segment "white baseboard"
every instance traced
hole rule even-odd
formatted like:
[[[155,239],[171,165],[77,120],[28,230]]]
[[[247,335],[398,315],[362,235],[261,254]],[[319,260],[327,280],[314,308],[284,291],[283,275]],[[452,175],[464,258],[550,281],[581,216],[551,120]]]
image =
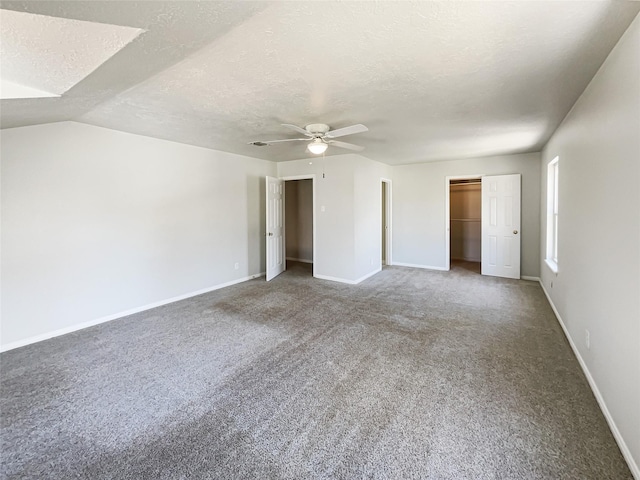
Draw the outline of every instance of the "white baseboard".
[[[425,269],[443,271],[448,271],[447,267],[432,266],[416,264],[405,263],[397,262],[394,261],[393,264],[395,266],[400,266]]]
[[[380,267],[361,277],[355,281],[355,284],[358,284],[367,279],[382,271],[382,268]]]
[[[0,347],[0,353],[66,334],[113,320],[175,302],[230,286],[266,275],[262,272],[214,286],[156,302],[92,320],[78,324],[31,337],[21,340],[9,343]]]
[[[289,261],[296,261],[296,262],[312,264],[313,262],[312,260],[289,257],[286,257],[286,260]]]
[[[640,480],[640,470],[617,426],[598,388],[596,383],[572,338],[542,281],[538,279],[544,293],[579,363],[587,379],[593,393],[615,439],[630,469],[632,474],[636,480]]]
[[[357,283],[353,280],[351,280],[335,277],[318,274],[314,274],[314,277],[319,279],[326,280],[343,283],[349,284],[353,284]]]
[[[540,277],[530,276],[521,275],[520,279],[522,280],[538,282],[540,283],[541,281]]]
[[[325,280],[354,285],[358,284],[383,270],[381,268],[377,268],[377,269],[363,276],[356,280],[352,280],[335,277],[317,274],[314,274],[314,277]]]

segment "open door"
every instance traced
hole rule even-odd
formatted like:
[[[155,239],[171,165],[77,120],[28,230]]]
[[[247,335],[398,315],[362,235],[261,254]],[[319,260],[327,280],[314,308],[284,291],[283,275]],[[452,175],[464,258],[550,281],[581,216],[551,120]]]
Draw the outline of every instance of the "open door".
[[[284,181],[279,179],[266,176],[266,280],[269,281],[281,273],[285,270],[285,253],[284,230]]]
[[[481,273],[485,275],[520,279],[520,225],[521,203],[521,174],[482,177],[482,218]]]

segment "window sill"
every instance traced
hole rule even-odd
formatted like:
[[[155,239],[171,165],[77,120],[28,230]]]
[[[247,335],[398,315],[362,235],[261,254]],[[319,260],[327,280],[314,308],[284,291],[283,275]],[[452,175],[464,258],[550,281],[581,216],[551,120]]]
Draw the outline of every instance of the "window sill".
[[[545,262],[547,265],[552,271],[552,272],[557,274],[558,272],[558,267],[557,263],[550,259],[545,259]]]

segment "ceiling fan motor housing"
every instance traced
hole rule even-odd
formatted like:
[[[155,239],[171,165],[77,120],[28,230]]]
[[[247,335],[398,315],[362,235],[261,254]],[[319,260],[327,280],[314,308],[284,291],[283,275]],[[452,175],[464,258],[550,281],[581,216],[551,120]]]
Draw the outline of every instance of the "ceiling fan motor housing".
[[[324,124],[310,124],[305,127],[306,131],[315,136],[324,136],[328,131],[329,133],[330,128],[328,125]]]

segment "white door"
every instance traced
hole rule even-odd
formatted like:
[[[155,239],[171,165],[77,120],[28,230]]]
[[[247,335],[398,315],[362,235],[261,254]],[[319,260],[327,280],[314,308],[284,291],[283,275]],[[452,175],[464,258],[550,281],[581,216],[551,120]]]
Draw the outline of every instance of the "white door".
[[[285,270],[284,216],[284,181],[279,179],[266,176],[266,280],[268,281],[280,274]]]
[[[520,279],[520,235],[521,193],[521,174],[486,176],[482,177],[482,239],[481,270],[483,275],[487,275]]]

